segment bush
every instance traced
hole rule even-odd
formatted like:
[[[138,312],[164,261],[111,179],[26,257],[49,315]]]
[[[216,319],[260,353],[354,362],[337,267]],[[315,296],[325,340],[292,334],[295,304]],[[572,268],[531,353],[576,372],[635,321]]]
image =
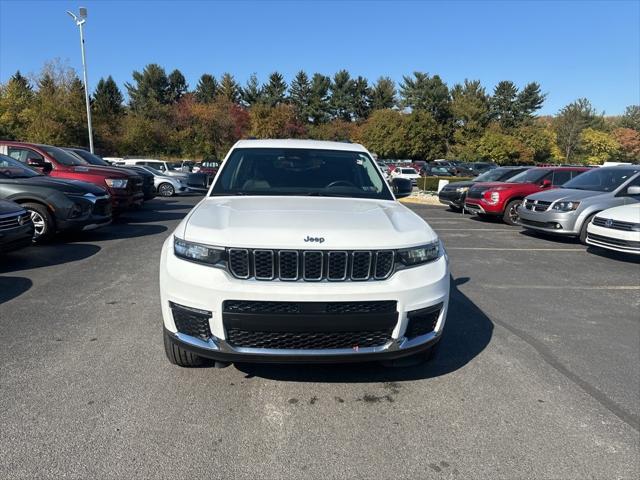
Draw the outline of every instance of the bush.
[[[417,185],[420,190],[433,191],[437,191],[438,187],[439,180],[449,180],[450,183],[461,181],[468,181],[472,179],[472,177],[422,177],[417,180]]]

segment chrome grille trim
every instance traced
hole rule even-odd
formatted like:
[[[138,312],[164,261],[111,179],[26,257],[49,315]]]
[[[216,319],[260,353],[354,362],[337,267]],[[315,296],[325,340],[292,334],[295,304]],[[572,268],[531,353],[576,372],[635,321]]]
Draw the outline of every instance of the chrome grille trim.
[[[253,251],[253,262],[255,278],[258,280],[273,280],[275,277],[275,256],[273,250],[257,249]],[[272,260],[270,260],[271,266],[271,275],[267,276],[258,276],[257,271],[256,254],[264,254],[264,253],[268,254]]]
[[[306,281],[318,281],[322,280],[324,273],[324,265],[325,261],[324,257],[325,257],[322,251],[304,251],[302,254],[303,259],[302,262],[302,278]],[[310,277],[312,276],[307,275],[307,257],[313,255],[317,255],[320,254],[320,271],[319,276],[315,277]]]
[[[371,270],[372,258],[373,256],[371,251],[355,251],[351,256],[351,269],[350,276],[351,280],[357,281],[361,281],[366,280],[370,278]],[[360,256],[361,255],[368,255],[368,264],[366,274],[363,276],[355,276],[354,274],[356,258],[356,255]]]
[[[327,271],[327,281],[344,281],[347,279],[347,275],[349,266],[349,257],[348,252],[344,251],[331,251],[327,253],[327,262],[328,266]],[[331,262],[331,257],[334,255],[342,255],[345,259],[345,265],[343,273],[340,277],[332,276],[332,274],[330,266]]]
[[[297,281],[299,278],[299,264],[300,256],[298,250],[278,250],[278,267],[279,279],[283,281]],[[283,276],[282,271],[282,257],[283,253],[294,253],[296,257],[296,262],[297,268],[295,277],[287,277]]]

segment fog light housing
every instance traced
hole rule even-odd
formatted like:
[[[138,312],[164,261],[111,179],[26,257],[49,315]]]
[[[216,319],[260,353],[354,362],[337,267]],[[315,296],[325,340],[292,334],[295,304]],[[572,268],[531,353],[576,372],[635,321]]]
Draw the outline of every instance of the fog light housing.
[[[436,305],[421,309],[408,312],[407,314],[408,320],[405,332],[405,337],[410,340],[417,337],[433,332],[435,329],[443,304],[441,303]]]
[[[554,223],[554,226],[553,224],[554,229],[558,230],[562,229],[562,225],[558,223]]]
[[[209,320],[212,316],[212,312],[198,309],[181,305],[169,301],[169,306],[172,312],[173,319],[176,326],[177,331],[186,335],[192,336],[207,342],[212,335],[209,324]]]

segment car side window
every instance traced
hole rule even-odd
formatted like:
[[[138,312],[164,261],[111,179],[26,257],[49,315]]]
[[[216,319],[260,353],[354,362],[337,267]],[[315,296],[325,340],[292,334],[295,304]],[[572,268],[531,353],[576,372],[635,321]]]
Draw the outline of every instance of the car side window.
[[[640,186],[640,177],[637,177],[628,184],[625,189],[625,195],[627,195],[631,196],[635,198],[639,196],[637,195],[629,195],[627,192],[628,188],[632,186]]]
[[[553,178],[552,183],[554,186],[558,186],[562,185],[571,179],[571,171],[567,170],[561,170],[553,172]]]

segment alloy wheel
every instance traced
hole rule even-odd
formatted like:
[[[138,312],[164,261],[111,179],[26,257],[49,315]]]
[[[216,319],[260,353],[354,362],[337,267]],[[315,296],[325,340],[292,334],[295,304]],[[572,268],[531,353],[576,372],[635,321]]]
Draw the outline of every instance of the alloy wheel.
[[[30,213],[31,219],[33,223],[34,227],[34,238],[37,238],[41,236],[45,233],[47,228],[45,219],[38,212],[31,210]]]

